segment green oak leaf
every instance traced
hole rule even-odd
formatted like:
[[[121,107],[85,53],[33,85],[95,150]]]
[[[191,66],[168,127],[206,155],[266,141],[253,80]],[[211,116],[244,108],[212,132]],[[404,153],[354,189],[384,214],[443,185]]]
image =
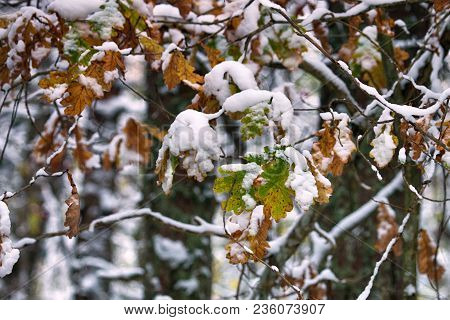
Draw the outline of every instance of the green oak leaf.
[[[234,214],[238,214],[242,213],[245,209],[245,204],[242,198],[247,192],[242,186],[243,179],[246,173],[245,171],[239,171],[235,172],[231,171],[226,171],[219,168],[219,171],[222,175],[222,177],[217,177],[215,180],[213,189],[215,193],[219,194],[222,193],[227,193],[228,195],[227,199],[222,202],[222,208],[227,212],[234,212]]]
[[[289,174],[290,164],[283,159],[277,158],[268,163],[263,167],[264,171],[261,176],[265,181],[265,183],[258,187],[255,196],[257,200],[264,204],[264,209],[266,213],[268,213],[277,221],[285,217],[287,212],[293,211],[293,202],[291,196],[293,193],[292,189],[286,187],[285,184]]]

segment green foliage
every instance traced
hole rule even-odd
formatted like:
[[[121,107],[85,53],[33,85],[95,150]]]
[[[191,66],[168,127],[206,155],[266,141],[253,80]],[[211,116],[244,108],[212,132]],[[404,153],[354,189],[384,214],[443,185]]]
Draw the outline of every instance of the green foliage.
[[[242,213],[245,209],[245,204],[242,198],[247,192],[242,186],[243,179],[246,173],[245,171],[239,171],[235,172],[231,171],[226,171],[219,168],[219,172],[223,175],[220,177],[216,178],[213,189],[215,193],[227,193],[228,195],[227,199],[222,202],[222,208],[227,212],[233,212],[236,214]]]
[[[291,198],[293,191],[285,186],[286,181],[289,175],[290,165],[284,159],[276,158],[268,163],[263,167],[265,171],[261,174],[265,181],[258,189],[255,194],[256,199],[264,205],[264,210],[268,211],[275,220],[278,221],[286,216],[286,213],[292,211],[293,207],[293,202]]]

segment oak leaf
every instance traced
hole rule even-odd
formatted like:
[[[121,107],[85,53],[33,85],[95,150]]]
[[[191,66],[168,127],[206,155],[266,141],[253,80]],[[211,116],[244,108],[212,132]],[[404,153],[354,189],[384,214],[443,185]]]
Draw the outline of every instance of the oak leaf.
[[[218,64],[226,60],[221,56],[221,51],[219,50],[204,44],[202,44],[202,48],[203,48],[206,54],[211,67],[213,67]]]
[[[84,86],[77,82],[72,82],[67,89],[69,95],[61,101],[61,104],[66,107],[64,111],[65,115],[74,116],[81,114],[85,107],[91,105],[96,96],[93,90],[85,86]]]
[[[395,214],[391,207],[387,204],[381,203],[378,207],[378,213],[376,218],[377,222],[377,240],[375,244],[375,248],[377,252],[382,253],[386,250],[387,246],[392,239],[397,236],[398,230],[398,225],[395,219]],[[398,239],[393,248],[394,255],[399,257],[402,253],[402,238]]]
[[[418,242],[418,255],[417,253],[418,261],[418,269],[421,274],[426,274],[431,281],[439,281],[442,277],[446,269],[436,261],[436,265],[435,262],[436,246],[432,240],[429,236],[426,230],[423,229],[419,231]]]
[[[199,75],[194,72],[194,67],[190,65],[181,52],[176,49],[172,54],[171,52],[170,60],[164,72],[164,80],[169,90],[175,87],[182,81],[188,81],[193,84],[198,83],[203,83],[203,77]]]
[[[267,164],[263,167],[264,171],[261,175],[265,182],[259,186],[255,194],[255,198],[263,204],[264,204],[264,212],[269,215],[277,221],[285,217],[287,213],[293,210],[293,202],[291,198],[293,191],[286,187],[285,183],[289,175],[289,163],[281,159],[277,158]]]
[[[72,188],[71,194],[69,198],[64,202],[67,204],[68,208],[65,214],[65,218],[64,225],[66,227],[70,227],[66,234],[70,238],[78,235],[80,231],[79,226],[81,220],[80,209],[80,198],[78,193],[77,188],[73,180],[72,176],[68,171],[67,175]]]
[[[140,35],[139,40],[142,46],[146,57],[149,61],[153,61],[160,60],[163,52],[164,52],[164,49],[158,42],[151,38],[145,36],[141,36]]]

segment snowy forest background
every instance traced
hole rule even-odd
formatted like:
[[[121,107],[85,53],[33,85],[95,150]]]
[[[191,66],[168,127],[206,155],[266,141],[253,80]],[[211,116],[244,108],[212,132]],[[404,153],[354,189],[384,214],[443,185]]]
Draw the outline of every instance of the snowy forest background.
[[[450,134],[449,100],[450,96],[450,9],[448,0],[237,0],[233,1],[211,0],[0,0],[0,8],[0,268],[0,299],[251,299],[448,299],[450,292],[449,254],[450,250],[449,200]]]

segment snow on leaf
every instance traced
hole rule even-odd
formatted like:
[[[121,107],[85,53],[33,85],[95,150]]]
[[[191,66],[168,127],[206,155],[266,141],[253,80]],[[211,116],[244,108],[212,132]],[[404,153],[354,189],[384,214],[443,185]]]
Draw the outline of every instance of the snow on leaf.
[[[199,83],[203,83],[203,77],[199,75],[194,72],[195,70],[193,66],[192,67],[181,52],[176,50],[170,53],[169,61],[166,66],[163,72],[165,82],[169,90],[173,89],[175,87],[184,80],[194,84]]]
[[[317,134],[319,140],[313,144],[312,153],[315,164],[320,171],[324,174],[331,173],[336,176],[341,175],[345,165],[351,158],[351,154],[356,150],[356,146],[352,140],[352,132],[348,127],[349,118],[347,114],[332,112],[320,114],[323,120],[324,120],[323,127]]]
[[[80,209],[80,198],[78,193],[77,188],[70,173],[67,173],[68,179],[72,188],[71,194],[69,198],[64,202],[67,204],[68,208],[65,214],[65,218],[64,225],[66,227],[70,227],[66,234],[70,238],[78,235],[80,231],[79,226],[81,220]]]
[[[183,18],[186,18],[192,9],[193,4],[193,0],[169,0],[169,4],[170,3],[176,7],[178,8],[180,13]]]
[[[388,204],[380,203],[378,207],[377,222],[377,239],[375,244],[375,248],[379,253],[383,253],[386,249],[390,241],[397,235],[398,231],[398,225],[395,219],[395,213],[392,208]],[[400,256],[402,253],[402,239],[400,238],[393,247],[393,251],[396,256]]]
[[[156,170],[164,178],[158,182],[163,185],[163,188],[166,193],[170,191],[171,183],[166,183],[172,181],[174,166],[168,166],[166,162],[170,159],[179,159],[183,168],[186,169],[188,176],[193,177],[198,181],[203,181],[207,174],[214,169],[213,161],[218,161],[222,153],[217,140],[217,132],[209,125],[210,115],[205,114],[194,110],[189,109],[180,113],[170,127],[166,136],[164,136],[162,147],[161,147],[156,164]],[[167,157],[167,151],[171,153]]]
[[[293,168],[293,171],[290,171],[285,185],[295,191],[295,200],[304,211],[308,210],[309,208],[319,196],[319,192],[316,183],[316,179],[309,169],[307,160],[302,154],[292,147],[288,147],[284,152]]]
[[[253,191],[252,187],[256,178],[261,174],[261,167],[255,163],[250,163],[246,164],[223,165],[219,168],[219,172],[223,176],[216,178],[213,189],[216,194],[225,193],[228,195],[226,200],[222,201],[222,208],[227,212],[232,212],[235,214],[239,214],[246,210],[253,209],[256,203],[253,197]]]
[[[381,168],[385,167],[392,159],[394,155],[398,142],[397,136],[394,136],[392,132],[393,120],[389,109],[385,109],[379,119],[378,124],[374,127],[375,137],[370,144],[374,147],[370,152],[370,156],[374,159],[378,167]]]
[[[0,201],[0,279],[11,273],[14,265],[19,259],[20,253],[18,249],[12,249],[12,243],[10,237],[11,230],[10,212],[5,202]]]

